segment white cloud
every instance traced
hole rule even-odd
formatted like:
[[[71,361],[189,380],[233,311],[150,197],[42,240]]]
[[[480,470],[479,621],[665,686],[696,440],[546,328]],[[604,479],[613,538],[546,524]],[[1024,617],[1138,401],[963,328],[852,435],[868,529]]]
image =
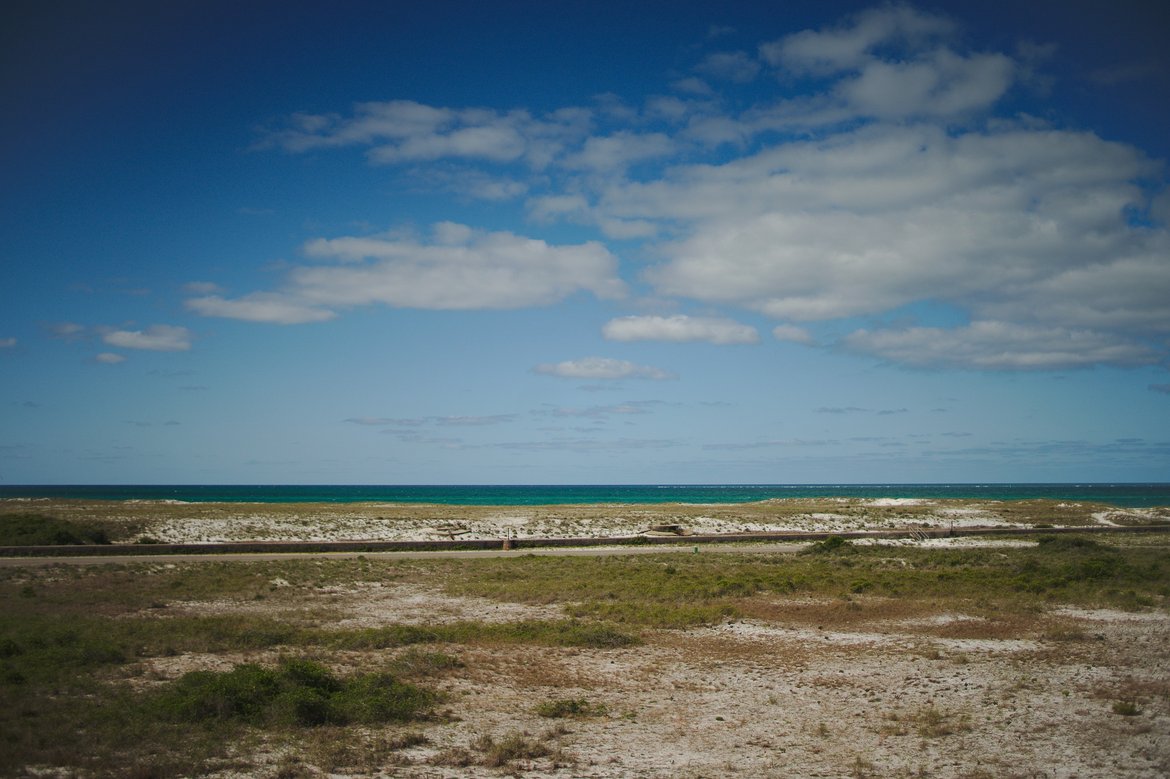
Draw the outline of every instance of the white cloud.
[[[540,364],[533,369],[538,373],[565,378],[594,380],[637,379],[665,380],[677,378],[674,374],[658,368],[610,358],[588,357],[582,359],[550,364]]]
[[[333,318],[337,315],[330,310],[308,304],[293,297],[279,293],[257,292],[235,299],[228,299],[215,295],[189,299],[185,304],[187,308],[204,316],[218,317],[286,325],[325,321]]]
[[[560,218],[578,219],[588,214],[590,210],[589,200],[582,194],[559,194],[542,196],[530,199],[527,204],[529,215],[534,221],[545,222]]]
[[[846,24],[819,31],[806,30],[760,46],[761,57],[773,65],[802,73],[826,75],[859,68],[872,59],[872,50],[883,44],[897,44],[903,47],[918,46],[954,32],[954,24],[946,18],[924,13],[905,5],[892,5],[857,13]]]
[[[0,349],[5,349],[14,348],[17,344],[17,339],[14,337],[9,337],[5,338],[0,338]]]
[[[617,259],[599,242],[560,246],[506,232],[483,232],[445,222],[436,226],[431,244],[400,237],[350,237],[311,240],[304,250],[312,258],[339,260],[341,266],[303,266],[292,271],[290,289],[301,299],[319,306],[351,306],[378,303],[401,307],[440,309],[516,308],[551,304],[577,291],[588,291],[606,299],[624,296],[625,285],[617,276]]]
[[[800,322],[876,314],[922,300],[942,301],[966,310],[976,319],[1009,321],[1032,327],[1111,332],[1111,337],[1134,345],[1149,335],[1170,332],[1170,238],[1165,229],[1134,228],[1126,215],[1145,200],[1134,181],[1157,174],[1158,166],[1131,147],[1104,141],[1091,134],[1004,125],[989,131],[952,134],[932,126],[878,126],[770,148],[726,165],[680,168],[658,182],[611,187],[599,209],[629,218],[684,221],[691,225],[689,235],[657,247],[665,259],[646,273],[659,294],[750,308],[774,317]],[[1097,350],[1092,353],[1106,362],[1130,361],[1123,351]],[[1020,367],[1043,364],[1028,352],[1017,361]]]
[[[1028,327],[1006,322],[976,321],[965,327],[950,329],[924,327],[854,332],[845,339],[845,345],[852,349],[907,365],[963,367],[996,370],[1041,369],[1048,370],[1082,367],[1102,363],[1121,365],[1144,365],[1158,362],[1160,357],[1149,348],[1100,333],[1053,328]]]
[[[545,167],[567,145],[578,141],[586,135],[591,118],[590,112],[576,108],[562,109],[537,119],[524,110],[502,111],[472,108],[456,110],[429,106],[412,101],[398,100],[356,104],[352,116],[299,114],[292,116],[286,128],[268,132],[258,146],[275,146],[294,153],[344,146],[368,146],[370,161],[381,164],[432,161],[449,158],[505,163],[522,160],[535,169]]]
[[[187,306],[200,314],[282,324],[323,321],[335,316],[334,308],[381,304],[397,307],[429,309],[508,309],[552,304],[576,292],[587,291],[603,298],[619,298],[625,295],[625,285],[617,275],[617,259],[599,242],[559,246],[506,232],[484,232],[446,221],[433,226],[430,243],[403,235],[357,236],[311,240],[304,248],[307,257],[339,264],[294,267],[283,289],[275,292],[256,292],[234,300],[213,296],[187,300]]]
[[[118,364],[125,361],[125,356],[119,354],[107,352],[103,352],[96,355],[94,359],[98,362],[104,364]]]
[[[219,285],[212,282],[200,281],[193,281],[184,285],[183,290],[189,294],[206,295],[211,295],[222,291]]]
[[[864,116],[895,119],[913,115],[954,116],[985,108],[999,99],[1013,82],[1014,64],[1008,57],[996,54],[962,57],[942,48],[916,61],[907,63],[878,61],[867,65],[856,77],[842,81],[836,92],[851,109]]]
[[[447,188],[454,193],[478,200],[493,202],[502,202],[519,198],[528,193],[529,185],[511,178],[487,175],[473,170],[462,170],[447,176]]]
[[[191,345],[191,333],[187,328],[160,324],[148,327],[145,331],[127,330],[111,330],[104,333],[101,340],[110,345],[123,348],[156,351],[187,351]]]
[[[1149,210],[1151,218],[1157,222],[1163,227],[1170,227],[1170,189],[1165,189],[1152,199]]]
[[[443,134],[434,134],[407,138],[397,143],[375,147],[370,153],[371,160],[380,163],[394,163],[406,161],[427,161],[447,157],[478,158],[496,162],[509,162],[520,158],[526,150],[525,139],[516,128],[505,121],[485,125],[466,127]]]
[[[683,315],[667,316],[630,316],[613,319],[603,326],[603,336],[609,340],[622,341],[653,340],[658,341],[689,342],[703,341],[715,344],[737,344],[758,343],[759,336],[755,328],[728,319],[695,317]]]
[[[570,107],[540,115],[523,110],[432,107],[409,101],[358,104],[349,115],[297,115],[264,142],[294,153],[344,146],[363,148],[373,162],[404,164],[406,172],[469,196],[500,201],[525,195],[526,216],[535,222],[589,225],[608,238],[643,243],[635,251],[651,259],[643,276],[653,295],[758,312],[781,321],[771,332],[780,342],[815,343],[800,323],[884,315],[923,301],[942,303],[973,323],[959,328],[874,328],[855,332],[843,345],[901,363],[1020,369],[1096,364],[1139,365],[1170,352],[1170,203],[1163,167],[1136,148],[1026,117],[997,119],[992,112],[1008,90],[1041,85],[1045,46],[1021,45],[1014,55],[968,49],[955,22],[899,3],[853,14],[841,24],[802,32],[759,46],[757,59],[740,51],[698,56],[691,76],[673,82],[674,96],[652,96],[639,106],[609,93],[596,98],[591,108]],[[426,308],[509,308],[550,304],[582,290],[607,299],[625,294],[616,259],[600,242],[560,247],[517,235],[446,225],[427,240],[398,235],[319,239],[304,247],[312,263],[292,270],[284,287],[229,301],[210,290],[188,306],[262,318],[262,302],[322,318],[343,307],[373,304]],[[624,317],[606,324],[608,338],[734,342],[759,335],[736,322],[685,317]],[[774,71],[780,85],[772,99],[735,112],[711,86],[722,80],[747,81],[762,62]],[[562,364],[569,373],[589,368],[578,362]]]
[[[567,167],[604,172],[612,172],[622,170],[639,161],[669,156],[677,149],[676,142],[663,133],[640,134],[628,132],[618,132],[611,136],[599,137],[591,137],[587,139],[581,151],[567,158],[564,163]]]
[[[453,121],[454,113],[448,109],[435,108],[412,101],[399,100],[382,103],[371,102],[356,104],[353,117],[345,118],[335,114],[327,115],[296,114],[291,117],[287,128],[269,133],[261,144],[279,146],[290,152],[302,152],[317,148],[371,143],[386,139],[402,139],[433,134]]]
[[[811,344],[814,342],[812,336],[806,329],[792,325],[779,325],[773,328],[772,333],[775,338],[780,341],[790,342],[804,344]]]
[[[856,14],[847,25],[826,30],[801,32],[760,46],[761,58],[788,73],[839,78],[831,93],[837,104],[855,116],[895,119],[916,116],[955,117],[989,107],[1005,93],[1019,74],[1015,61],[1001,54],[960,54],[940,42],[954,37],[955,25],[945,18],[924,13],[907,6],[889,6]]]

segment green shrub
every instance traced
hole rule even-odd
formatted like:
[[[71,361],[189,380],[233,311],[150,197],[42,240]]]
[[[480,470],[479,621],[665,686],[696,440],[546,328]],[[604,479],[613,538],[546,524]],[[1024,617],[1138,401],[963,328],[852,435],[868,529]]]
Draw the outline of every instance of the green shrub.
[[[823,540],[812,544],[801,553],[808,554],[823,554],[854,551],[854,547],[852,543],[841,536],[831,535]]]
[[[1098,550],[1102,548],[1101,544],[1094,539],[1085,536],[1075,535],[1042,535],[1037,537],[1038,547],[1047,551],[1071,551]]]
[[[592,704],[582,697],[573,699],[561,699],[546,701],[536,707],[535,711],[540,717],[551,718],[582,717],[601,716],[606,713],[606,707],[602,704]]]
[[[7,546],[109,544],[110,540],[105,529],[97,525],[75,522],[33,513],[0,514],[0,545]]]
[[[416,719],[433,704],[435,697],[432,693],[398,681],[388,674],[363,674],[340,680],[319,664],[310,661],[285,659],[276,669],[253,664],[243,664],[227,672],[196,671],[185,674],[159,695],[156,704],[161,714],[171,721],[197,723],[236,721],[258,726],[277,725],[310,727],[329,724],[342,725],[354,723],[369,724]]]
[[[464,663],[456,657],[440,652],[426,652],[414,646],[405,651],[392,662],[393,671],[404,676],[412,677],[437,675],[447,671],[464,667]]]
[[[475,741],[472,746],[480,751],[484,752],[483,765],[494,768],[501,768],[516,760],[540,758],[548,756],[551,751],[548,746],[538,741],[527,738],[524,734],[517,732],[511,732],[501,741],[497,742],[489,735],[482,736]]]
[[[1115,702],[1112,707],[1114,713],[1124,716],[1136,716],[1142,713],[1135,701],[1129,700]]]

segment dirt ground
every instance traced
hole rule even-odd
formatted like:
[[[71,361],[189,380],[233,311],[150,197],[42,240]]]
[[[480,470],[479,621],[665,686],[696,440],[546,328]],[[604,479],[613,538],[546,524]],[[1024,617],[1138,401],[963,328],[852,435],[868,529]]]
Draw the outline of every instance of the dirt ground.
[[[507,775],[534,777],[1060,777],[1159,777],[1170,775],[1170,616],[1163,612],[1128,612],[1054,607],[1033,617],[980,617],[931,609],[917,602],[860,597],[846,601],[774,600],[775,620],[731,622],[697,629],[647,631],[645,645],[621,649],[443,646],[461,665],[431,681],[447,695],[448,719],[406,729],[425,735],[423,742],[395,750],[380,766],[364,765],[356,746],[351,767],[335,766],[329,776],[450,778]],[[531,606],[452,596],[410,584],[369,584],[324,592],[339,627],[481,619],[544,619],[562,616],[557,605]],[[151,659],[140,683],[169,679],[194,668],[224,669],[238,661],[275,659],[260,654],[233,658],[186,655]],[[242,757],[254,767],[218,776],[320,776],[310,759],[292,760],[262,751]],[[536,749],[495,768],[483,766],[484,745],[509,739]],[[575,700],[586,702],[586,716],[552,719],[536,713],[542,701]],[[219,614],[261,606],[227,601],[171,604],[173,609]],[[349,652],[340,661],[356,670],[388,661],[387,654]],[[395,739],[397,731],[391,728],[370,738]],[[335,747],[331,760],[345,762]]]
[[[1035,614],[970,614],[920,600],[855,596],[825,601],[770,595],[750,613],[775,616],[684,630],[644,629],[640,646],[612,649],[466,644],[426,647],[456,659],[423,682],[446,696],[436,720],[333,736],[318,732],[293,754],[272,744],[240,744],[236,766],[216,777],[413,777],[435,779],[493,776],[696,779],[700,777],[1037,777],[1091,779],[1170,776],[1170,613],[1155,609],[1133,612],[1075,609],[1051,603]],[[122,524],[125,543],[143,537],[176,542],[244,540],[368,540],[635,535],[659,524],[676,524],[693,533],[761,531],[1120,525],[1170,521],[1170,508],[1124,510],[1091,504],[846,499],[723,505],[460,507],[389,504],[222,504],[47,501],[0,507]],[[566,616],[561,605],[529,605],[458,596],[410,582],[372,581],[323,589],[297,605],[309,619],[344,628],[467,620],[555,619]],[[131,685],[159,684],[194,669],[226,670],[243,661],[275,662],[273,653],[145,658],[128,673]],[[378,652],[332,651],[321,659],[341,672],[382,668],[411,649]],[[168,603],[168,613],[263,613],[272,602],[227,600]],[[541,716],[540,704],[578,703],[573,716]]]

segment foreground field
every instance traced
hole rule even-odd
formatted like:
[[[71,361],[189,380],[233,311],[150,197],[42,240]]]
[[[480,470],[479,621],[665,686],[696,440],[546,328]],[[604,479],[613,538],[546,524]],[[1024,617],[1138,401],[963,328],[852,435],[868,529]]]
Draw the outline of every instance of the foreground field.
[[[0,571],[0,773],[6,776],[429,777],[721,777],[726,776],[1155,777],[1170,771],[1170,535],[1065,536],[963,549],[865,546],[829,541],[792,554],[699,555],[679,552],[631,557],[400,561],[364,559],[41,567]]]

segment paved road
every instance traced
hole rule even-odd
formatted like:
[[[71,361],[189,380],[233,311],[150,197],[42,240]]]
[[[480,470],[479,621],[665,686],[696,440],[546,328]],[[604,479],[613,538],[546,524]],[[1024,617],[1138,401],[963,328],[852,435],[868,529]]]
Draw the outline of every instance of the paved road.
[[[655,554],[793,553],[806,546],[798,543],[763,543],[759,544],[707,544],[676,546],[635,546],[536,548],[505,551],[501,549],[475,550],[369,552],[294,552],[272,553],[231,553],[51,557],[0,557],[0,568],[39,567],[54,565],[104,565],[157,564],[199,562],[261,562],[297,559],[351,559],[359,557],[375,560],[416,559],[460,559],[539,556],[606,556]]]

